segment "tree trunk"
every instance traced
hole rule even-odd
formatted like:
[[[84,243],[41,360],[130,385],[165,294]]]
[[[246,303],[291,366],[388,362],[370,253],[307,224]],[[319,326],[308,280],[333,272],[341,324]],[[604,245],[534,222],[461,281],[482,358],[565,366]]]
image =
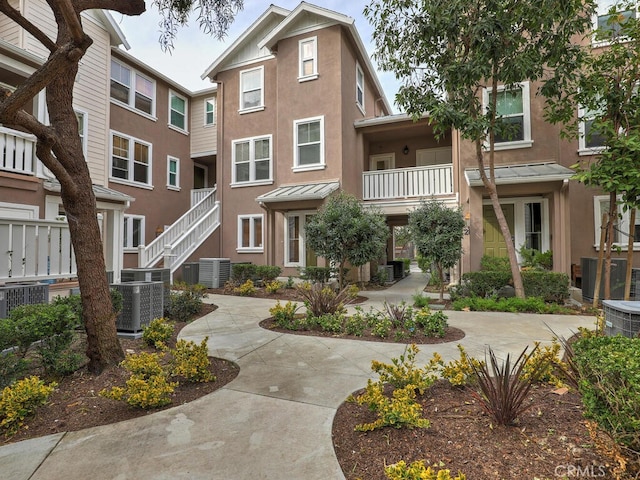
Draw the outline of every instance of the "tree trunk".
[[[87,355],[89,359],[89,370],[99,374],[105,367],[119,363],[125,357],[117,336],[116,325],[107,281],[101,234],[97,219],[96,204],[89,170],[83,154],[82,144],[78,132],[77,120],[72,105],[72,89],[77,70],[77,64],[75,68],[69,68],[53,80],[47,90],[47,103],[51,125],[56,131],[56,142],[53,147],[54,154],[59,162],[64,166],[69,176],[60,179],[62,200],[69,225],[77,266],[77,271],[81,294],[84,324],[87,335]]]
[[[607,300],[611,299],[611,257],[614,240],[614,226],[615,222],[618,217],[617,212],[617,196],[615,191],[610,193],[608,222],[607,225],[607,238],[605,254],[604,279],[604,299]]]
[[[439,277],[440,285],[439,301],[442,303],[444,302],[444,288],[445,290],[444,281],[444,272],[442,266],[438,262],[437,267]]]
[[[635,229],[636,209],[632,207],[630,213],[628,242],[627,255],[627,264],[625,278],[625,285],[624,300],[630,300],[630,295],[632,278],[633,268],[633,246],[635,239]],[[640,292],[635,292],[637,297]]]

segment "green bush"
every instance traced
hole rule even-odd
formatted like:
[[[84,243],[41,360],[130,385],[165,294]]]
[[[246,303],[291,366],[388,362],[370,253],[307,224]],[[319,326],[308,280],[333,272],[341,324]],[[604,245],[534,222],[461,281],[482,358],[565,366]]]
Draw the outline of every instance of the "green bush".
[[[256,268],[256,274],[259,280],[260,280],[264,283],[270,282],[275,280],[280,275],[282,271],[281,267],[277,266],[263,265],[257,265]]]
[[[296,311],[300,308],[298,304],[288,301],[283,307],[278,300],[276,305],[269,310],[274,320],[274,322],[278,327],[290,330],[297,330],[302,326],[302,322],[296,317]]]
[[[311,327],[317,325],[323,332],[340,333],[343,331],[343,326],[345,319],[344,314],[340,312],[332,313],[327,313],[315,318],[308,313],[307,320],[307,325]]]
[[[171,292],[170,296],[169,305],[165,310],[170,319],[177,322],[185,322],[201,311],[203,303],[202,299],[204,295],[204,290],[196,285],[191,285],[190,288],[177,292]]]
[[[143,326],[142,340],[148,345],[158,349],[164,349],[167,343],[171,338],[174,332],[175,326],[164,318],[156,318],[151,321],[147,327],[147,325]]]
[[[0,389],[10,385],[15,381],[23,377],[29,368],[30,362],[26,359],[18,355],[12,351],[8,351],[0,354]],[[0,348],[1,351],[5,348]]]
[[[347,286],[337,293],[331,286],[325,285],[319,283],[311,284],[307,281],[297,286],[297,290],[304,300],[305,305],[307,309],[313,317],[320,317],[325,314],[332,314],[343,311],[345,305],[351,302],[357,295],[357,288],[355,292],[351,286]]]
[[[455,296],[458,297],[462,296],[467,297],[473,296],[482,298],[494,296],[500,289],[511,282],[511,271],[484,270],[482,271],[463,273],[461,283],[455,290]]]
[[[241,284],[249,280],[258,280],[258,278],[256,270],[257,266],[253,264],[249,263],[239,263],[233,265],[231,271],[231,281],[237,284]]]
[[[16,433],[22,425],[25,418],[33,413],[38,406],[45,404],[47,400],[57,385],[54,383],[47,385],[37,377],[32,376],[18,381],[11,386],[5,387],[0,394],[0,429],[4,431],[6,436],[11,435]]]
[[[546,302],[550,302],[563,303],[569,296],[569,287],[570,283],[568,275],[564,273],[541,270],[526,270],[522,272],[523,284],[526,296],[540,297]]]
[[[359,337],[363,335],[367,327],[367,318],[363,315],[359,313],[354,313],[353,315],[349,316],[345,319],[344,326],[344,331],[347,335],[351,335]]]
[[[308,266],[301,270],[301,278],[308,281],[312,283],[328,283],[331,279],[337,273],[336,269],[329,267]]]
[[[397,358],[391,358],[392,364],[387,364],[374,360],[371,363],[371,370],[379,375],[379,381],[383,384],[389,384],[396,388],[403,388],[410,385],[417,391],[422,394],[434,383],[437,377],[435,371],[437,365],[433,362],[422,368],[416,367],[416,356],[419,352],[419,348],[414,344],[406,345],[404,353]]]
[[[574,344],[574,358],[579,374],[579,387],[585,409],[585,416],[596,421],[600,427],[610,434],[616,442],[636,452],[640,452],[640,338],[628,338],[620,336],[608,337],[593,336],[581,339]]]
[[[61,296],[57,296],[53,299],[52,304],[57,305],[63,304],[70,307],[81,321],[82,319],[82,303],[80,294],[71,294],[65,297]],[[110,289],[110,295],[112,306],[114,313],[118,313],[122,311],[123,305],[123,297],[119,290],[115,289]]]
[[[412,295],[413,302],[413,306],[419,309],[423,308],[428,307],[428,306],[430,302],[430,297],[424,295],[420,292],[416,292],[416,293]]]
[[[510,262],[508,257],[497,257],[485,255],[481,258],[480,271],[506,272],[511,272]]]
[[[523,299],[514,297],[510,298],[499,298],[501,299],[492,298],[466,297],[468,298],[458,298],[452,303],[453,309],[459,311],[467,309],[473,311],[492,311],[501,312],[524,313],[555,314],[565,314],[572,313],[572,309],[554,304],[548,304],[544,302],[542,298],[534,297],[530,297]]]
[[[519,252],[522,259],[522,267],[527,268],[532,268],[544,270],[552,270],[553,266],[553,254],[551,250],[544,252],[540,252],[539,250],[531,248],[527,248],[523,245],[520,249]]]
[[[416,312],[415,317],[416,325],[422,329],[425,336],[432,337],[439,337],[441,338],[445,336],[448,325],[448,317],[441,311],[431,312],[427,307]]]

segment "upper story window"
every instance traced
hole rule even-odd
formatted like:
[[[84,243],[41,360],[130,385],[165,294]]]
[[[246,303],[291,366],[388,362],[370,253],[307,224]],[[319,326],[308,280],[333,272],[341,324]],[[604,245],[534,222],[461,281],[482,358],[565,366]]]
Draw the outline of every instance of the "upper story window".
[[[214,96],[213,98],[205,99],[204,102],[204,125],[207,126],[211,125],[215,125],[216,121],[216,99]]]
[[[325,167],[324,151],[324,116],[294,121],[294,140],[295,144],[294,159],[294,170],[311,170]]]
[[[180,161],[177,157],[167,156],[167,188],[171,190],[180,190]]]
[[[356,64],[356,103],[362,112],[364,113],[364,98],[365,92],[364,88],[365,88],[364,74],[359,64]]]
[[[249,138],[237,140],[232,142],[233,179],[233,184],[253,184],[257,183],[262,184],[271,182],[272,178],[272,158],[271,135]]]
[[[118,101],[140,112],[150,115],[155,115],[155,82],[136,71],[112,59],[111,64],[111,72],[110,93],[111,99]]]
[[[318,78],[317,51],[317,37],[313,37],[305,39],[299,41],[299,73],[298,77],[299,81],[303,81],[312,80]]]
[[[264,109],[264,67],[252,68],[254,69],[240,71],[240,113],[247,113]]]
[[[169,125],[173,126],[181,130],[186,131],[187,129],[187,100],[183,97],[174,92],[170,91],[169,96]]]
[[[596,14],[594,20],[594,28],[598,30],[594,39],[595,43],[607,43],[620,37],[620,33],[624,22],[631,18],[637,18],[637,7],[632,6],[635,2],[627,0],[597,0]]]
[[[151,186],[151,144],[142,141],[125,135],[120,133],[112,132],[111,135],[111,180],[129,183],[139,186]]]
[[[530,108],[529,85],[528,81],[508,87],[502,86],[498,87],[496,102],[496,114],[502,128],[500,132],[496,132],[494,139],[496,150],[531,147],[533,142],[531,138],[531,127]],[[483,93],[483,104],[487,111],[491,103],[491,92],[486,88]]]
[[[595,123],[595,118],[599,113],[598,111],[581,108],[579,110],[579,115],[583,120],[579,126],[579,155],[591,155],[599,153],[605,148],[605,139],[601,131]]]

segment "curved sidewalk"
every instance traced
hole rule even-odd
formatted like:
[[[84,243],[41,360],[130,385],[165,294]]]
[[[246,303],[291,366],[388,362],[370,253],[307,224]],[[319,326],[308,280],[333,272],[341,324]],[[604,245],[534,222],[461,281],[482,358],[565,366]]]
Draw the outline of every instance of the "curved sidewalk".
[[[352,391],[363,387],[371,376],[370,365],[372,359],[388,362],[404,351],[405,345],[292,335],[264,330],[257,325],[276,302],[270,300],[212,295],[207,300],[218,305],[219,309],[183,328],[180,337],[198,342],[208,335],[210,354],[237,362],[241,369],[238,377],[223,388],[194,402],[125,422],[21,442],[0,448],[0,478],[15,480],[68,480],[73,479],[156,480],[195,479],[236,480],[320,480],[345,479],[334,455],[331,437],[332,421],[337,408]],[[568,336],[580,326],[592,326],[594,317],[464,312],[447,312],[450,324],[464,330],[467,335],[461,342],[471,355],[481,356],[489,344],[500,354],[517,353],[535,341],[549,341],[552,335],[546,325],[558,334]],[[411,296],[424,287],[425,276],[415,273],[385,290],[365,292],[370,299],[361,306],[380,308],[383,302],[411,301]],[[458,357],[456,342],[421,346],[420,361],[426,361],[436,350],[446,359]]]

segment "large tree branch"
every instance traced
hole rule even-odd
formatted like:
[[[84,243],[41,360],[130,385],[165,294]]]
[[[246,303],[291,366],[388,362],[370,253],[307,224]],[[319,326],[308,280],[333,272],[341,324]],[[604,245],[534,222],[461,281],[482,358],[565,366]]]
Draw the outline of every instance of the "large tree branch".
[[[66,23],[72,38],[76,43],[81,44],[86,35],[83,30],[79,17],[79,13],[76,12],[70,0],[59,0],[58,5]]]
[[[16,23],[27,32],[37,39],[41,43],[51,52],[54,52],[58,47],[49,37],[32,23],[25,18],[20,12],[11,6],[7,0],[0,0],[0,11]]]
[[[146,9],[144,0],[72,0],[74,6],[77,12],[79,12],[90,9],[103,9],[113,11],[130,16],[136,16],[144,13]]]

